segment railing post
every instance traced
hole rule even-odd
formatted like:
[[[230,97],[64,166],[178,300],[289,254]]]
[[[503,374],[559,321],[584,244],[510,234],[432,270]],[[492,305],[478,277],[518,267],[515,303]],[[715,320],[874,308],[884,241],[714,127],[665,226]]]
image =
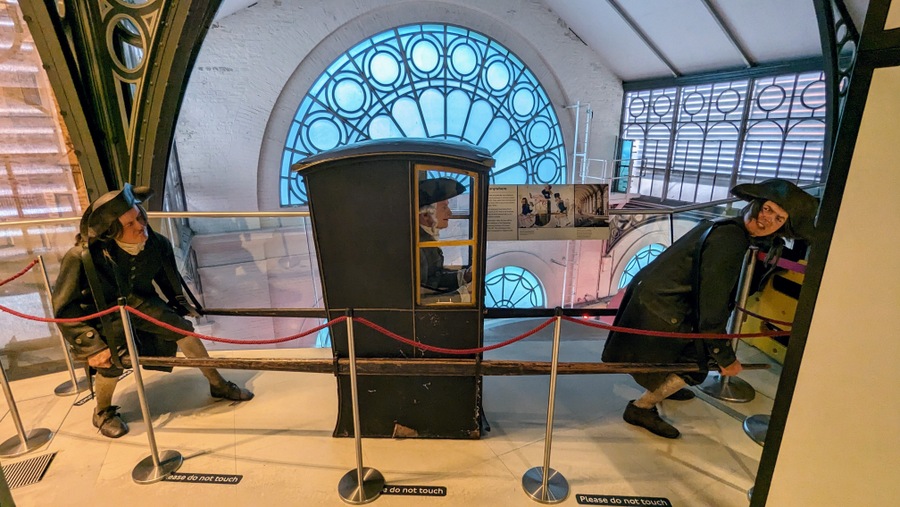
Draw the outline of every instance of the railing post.
[[[52,432],[45,428],[37,428],[26,434],[13,396],[5,370],[0,363],[0,383],[7,401],[11,417],[16,427],[17,435],[9,438],[0,445],[0,457],[14,457],[22,455],[37,449],[49,442],[52,437]]]
[[[558,366],[558,359],[562,314],[562,309],[557,306],[552,353],[549,392],[543,463],[542,467],[535,467],[530,469],[523,475],[522,482],[523,488],[530,498],[538,502],[548,504],[560,503],[567,498],[569,491],[568,482],[562,474],[550,467],[550,460],[557,374]]]
[[[755,389],[747,382],[736,376],[727,376],[711,373],[706,380],[698,388],[705,393],[715,398],[726,401],[742,403],[752,401],[755,397]],[[755,268],[758,247],[752,245],[746,253],[739,283],[739,295],[736,308],[728,327],[729,334],[740,333],[744,314],[741,308],[745,308]],[[736,338],[731,343],[732,348],[736,351],[740,340]]]
[[[378,498],[384,486],[384,479],[381,473],[376,469],[363,467],[362,455],[361,432],[358,401],[358,395],[356,361],[353,327],[353,310],[348,308],[346,315],[350,369],[351,392],[354,429],[354,434],[357,468],[349,471],[341,478],[338,487],[338,491],[341,497],[345,502],[356,505],[368,503]]]
[[[764,444],[770,420],[770,415],[764,414],[755,414],[745,418],[742,425],[745,432],[753,441],[762,446]]]
[[[70,381],[61,384],[54,389],[57,396],[64,396],[73,395],[78,393],[85,389],[87,382],[87,377],[80,382],[77,378],[74,368],[68,345],[65,339],[59,331],[57,327],[53,325],[51,332],[59,337],[63,354],[70,376]],[[42,255],[38,255],[38,260],[45,289],[47,296],[51,301],[52,307],[52,290],[47,272]]]
[[[126,298],[119,298],[118,303],[128,350],[144,422],[146,427],[151,454],[136,465],[132,472],[132,477],[135,482],[141,484],[148,484],[158,482],[177,470],[183,464],[183,457],[178,451],[166,450],[160,455],[158,451],[141,373],[139,359],[135,343],[130,317],[125,307],[126,303]]]

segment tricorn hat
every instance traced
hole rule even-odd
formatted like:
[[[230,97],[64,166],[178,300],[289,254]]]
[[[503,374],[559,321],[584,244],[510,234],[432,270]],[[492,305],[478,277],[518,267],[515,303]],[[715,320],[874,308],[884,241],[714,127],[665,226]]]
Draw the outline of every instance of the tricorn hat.
[[[427,179],[419,181],[419,205],[420,207],[429,205],[452,198],[465,192],[465,187],[459,182],[450,178],[442,177],[438,178]]]
[[[750,183],[740,184],[731,189],[731,193],[740,198],[749,201],[759,199],[771,201],[782,207],[788,214],[788,219],[784,226],[777,234],[789,238],[800,238],[811,241],[815,232],[814,222],[818,206],[816,199],[793,183],[782,179],[775,178],[756,183]]]
[[[97,199],[84,211],[80,224],[80,231],[83,241],[99,238],[120,216],[132,209],[134,205],[145,201],[154,195],[154,191],[149,187],[143,186],[135,187],[126,182],[122,189],[108,192]]]

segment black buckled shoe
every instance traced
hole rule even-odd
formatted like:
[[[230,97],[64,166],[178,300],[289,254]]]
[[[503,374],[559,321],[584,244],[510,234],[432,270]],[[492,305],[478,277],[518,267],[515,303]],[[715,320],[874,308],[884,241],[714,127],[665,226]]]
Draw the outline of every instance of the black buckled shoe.
[[[117,411],[118,406],[109,406],[109,407],[95,411],[92,420],[94,426],[99,429],[100,433],[104,436],[110,438],[118,438],[128,433],[129,429],[125,422]]]
[[[628,403],[623,415],[623,419],[630,424],[642,427],[657,435],[667,438],[674,439],[679,437],[680,433],[676,428],[665,421],[658,414],[656,407],[646,409],[640,408],[634,405],[633,400]]]
[[[682,388],[677,391],[666,398],[666,399],[670,400],[681,401],[685,401],[695,399],[696,395],[693,391],[687,388]]]
[[[234,401],[250,401],[255,395],[247,389],[241,388],[234,383],[230,381],[221,386],[215,386],[210,383],[210,393],[212,397]]]

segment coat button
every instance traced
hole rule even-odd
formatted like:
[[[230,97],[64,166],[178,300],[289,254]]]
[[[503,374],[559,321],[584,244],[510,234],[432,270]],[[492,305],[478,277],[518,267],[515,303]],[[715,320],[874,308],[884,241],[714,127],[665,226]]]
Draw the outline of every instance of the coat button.
[[[75,340],[76,344],[82,344],[82,340],[80,338],[76,338]]]
[[[92,338],[94,336],[94,332],[92,331],[90,331],[86,333],[86,335],[87,337]]]
[[[719,353],[720,349],[719,348],[715,348],[711,351],[714,353]]]
[[[670,321],[672,324],[676,324],[678,321],[678,319],[676,318],[671,318]]]

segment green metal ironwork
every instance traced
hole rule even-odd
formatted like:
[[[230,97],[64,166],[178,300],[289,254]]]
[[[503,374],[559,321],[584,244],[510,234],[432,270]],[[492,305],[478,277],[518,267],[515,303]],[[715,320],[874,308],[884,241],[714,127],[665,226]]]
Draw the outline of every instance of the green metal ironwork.
[[[47,62],[51,83],[58,98],[85,174],[86,185],[91,199],[126,182],[163,189],[175,125],[189,75],[203,39],[221,0],[104,0],[96,1],[72,0],[61,2],[31,0],[22,2],[23,12],[36,40],[43,60]],[[152,209],[160,208],[161,198],[148,203]]]

